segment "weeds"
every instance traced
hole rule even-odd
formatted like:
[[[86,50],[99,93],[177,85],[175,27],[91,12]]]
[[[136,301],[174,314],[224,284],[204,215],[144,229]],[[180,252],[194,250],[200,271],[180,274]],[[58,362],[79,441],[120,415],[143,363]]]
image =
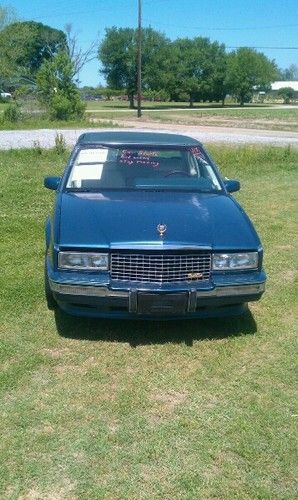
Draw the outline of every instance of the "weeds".
[[[33,148],[35,152],[39,155],[42,155],[43,150],[42,148],[39,140],[35,140],[34,142],[33,140]]]
[[[3,113],[3,120],[10,123],[16,123],[21,121],[23,117],[21,110],[19,105],[15,103],[10,103],[5,109]]]
[[[66,142],[65,138],[62,133],[56,133],[55,140],[55,150],[59,156],[65,153],[66,149]]]

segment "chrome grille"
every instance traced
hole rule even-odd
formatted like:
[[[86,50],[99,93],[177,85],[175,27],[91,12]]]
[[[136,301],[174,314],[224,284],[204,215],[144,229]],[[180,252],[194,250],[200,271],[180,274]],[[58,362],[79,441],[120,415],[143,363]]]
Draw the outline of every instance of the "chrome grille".
[[[111,253],[111,278],[115,280],[148,283],[162,283],[199,281],[210,279],[211,259],[211,253],[183,254],[169,254],[135,253],[131,254],[125,253]]]

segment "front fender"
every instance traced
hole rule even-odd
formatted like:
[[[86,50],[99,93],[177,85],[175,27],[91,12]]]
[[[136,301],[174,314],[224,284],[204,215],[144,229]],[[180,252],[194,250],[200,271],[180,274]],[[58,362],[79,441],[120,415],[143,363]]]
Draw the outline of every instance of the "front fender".
[[[48,217],[45,224],[45,234],[46,248],[48,249],[50,244],[51,238],[51,219],[52,218]]]

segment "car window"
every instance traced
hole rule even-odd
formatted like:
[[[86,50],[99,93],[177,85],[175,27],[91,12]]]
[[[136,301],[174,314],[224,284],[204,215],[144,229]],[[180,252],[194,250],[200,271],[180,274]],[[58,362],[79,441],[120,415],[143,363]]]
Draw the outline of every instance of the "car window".
[[[92,147],[79,150],[73,163],[67,182],[67,189],[137,189],[179,189],[209,191],[220,190],[221,187],[213,166],[208,160],[203,150],[198,147],[187,149],[132,147]]]

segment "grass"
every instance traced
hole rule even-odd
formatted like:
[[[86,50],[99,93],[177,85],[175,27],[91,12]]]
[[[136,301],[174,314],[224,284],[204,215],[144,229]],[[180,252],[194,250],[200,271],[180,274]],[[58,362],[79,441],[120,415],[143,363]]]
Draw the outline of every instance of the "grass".
[[[188,125],[207,126],[218,127],[216,126],[239,128],[262,129],[271,130],[298,131],[298,109],[277,108],[247,107],[241,109],[233,107],[205,108],[188,110],[164,109],[155,110],[146,108],[143,111],[142,119],[137,120],[141,123],[151,121],[163,123],[170,123]],[[136,119],[136,112],[128,110],[124,113],[123,110],[104,110],[90,111],[94,108],[89,108],[89,114],[95,119],[124,119],[127,121]]]
[[[116,126],[111,121],[111,117],[107,117],[107,119],[99,122],[101,123],[95,123],[88,115],[85,119],[79,120],[69,120],[65,121],[61,120],[51,120],[48,118],[36,115],[29,115],[21,120],[13,123],[2,120],[0,115],[0,130],[23,130],[46,129],[58,129],[89,128],[102,128],[100,127],[108,128],[112,128]]]
[[[137,120],[140,125],[144,122],[152,122],[175,124],[235,128],[242,128],[276,130],[298,132],[298,107],[289,109],[280,107],[259,105],[247,105],[243,108],[233,104],[222,107],[217,103],[198,103],[191,111],[186,103],[172,103],[164,102],[158,103],[144,102],[142,118]],[[8,104],[0,104],[0,130],[8,130],[50,128],[106,127],[110,128],[116,125],[119,120],[125,121],[129,127],[130,121],[137,121],[136,110],[129,110],[127,101],[87,101],[87,116],[85,120],[77,121],[52,121],[35,113],[28,114],[23,120],[16,123],[8,123],[1,120],[1,113]]]
[[[166,323],[153,323],[76,319],[46,310],[43,294],[43,220],[53,205],[54,194],[42,187],[44,174],[61,174],[66,156],[52,151],[29,150],[0,152],[1,187],[0,210],[1,251],[0,324],[1,397],[0,408],[2,433],[1,444],[0,497],[29,499],[152,498],[296,499],[296,436],[297,408],[295,399],[296,331],[295,309],[297,301],[296,275],[297,250],[297,150],[268,147],[225,147],[213,145],[208,148],[221,167],[222,174],[241,179],[242,189],[237,197],[245,207],[256,225],[265,246],[265,263],[269,278],[267,291],[262,301],[252,305],[248,314],[243,318]]]
[[[98,110],[107,109],[128,109],[129,105],[129,102],[124,100],[100,100],[98,101],[87,101],[87,109],[91,110],[92,109]],[[154,110],[163,109],[183,108],[188,109],[189,107],[189,103],[184,101],[185,102],[164,101],[166,102],[150,101],[142,100],[142,107],[145,109],[156,109]],[[220,108],[222,107],[221,103],[217,102],[198,102],[193,104],[195,108]],[[226,101],[226,106],[237,107],[240,105]],[[258,104],[248,104],[245,106],[265,106]]]

